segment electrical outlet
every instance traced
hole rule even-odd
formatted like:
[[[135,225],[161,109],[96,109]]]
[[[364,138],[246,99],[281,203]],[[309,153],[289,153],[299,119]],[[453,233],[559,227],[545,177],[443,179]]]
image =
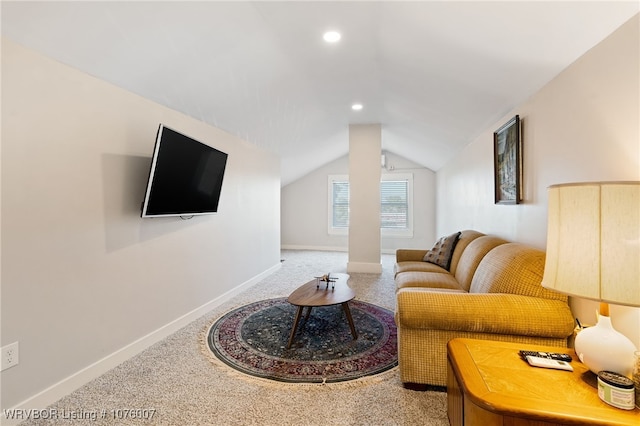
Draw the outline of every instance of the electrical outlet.
[[[17,341],[13,343],[8,345],[1,348],[1,371],[3,371],[18,364],[19,362],[19,345]]]

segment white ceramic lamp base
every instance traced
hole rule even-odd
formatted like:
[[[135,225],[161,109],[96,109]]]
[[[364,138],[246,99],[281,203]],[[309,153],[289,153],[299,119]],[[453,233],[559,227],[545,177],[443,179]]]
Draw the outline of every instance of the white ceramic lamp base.
[[[575,351],[579,358],[593,373],[597,374],[601,371],[610,371],[630,377],[633,369],[635,345],[625,336],[614,329],[609,316],[600,315],[595,326],[586,328],[580,331],[575,339],[574,345]]]

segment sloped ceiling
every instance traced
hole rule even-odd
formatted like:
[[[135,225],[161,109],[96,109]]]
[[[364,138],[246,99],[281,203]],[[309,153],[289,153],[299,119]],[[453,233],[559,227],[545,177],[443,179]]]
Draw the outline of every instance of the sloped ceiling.
[[[563,2],[399,1],[369,2],[174,2],[154,1],[132,2],[2,2],[2,35],[87,73],[224,130],[281,156],[282,186],[347,153],[349,123],[382,123],[383,149],[408,158],[433,170],[439,169],[470,141],[519,103],[523,102],[552,78],[638,12],[638,1]],[[324,42],[321,35],[330,28],[341,32],[343,38],[335,45]],[[361,112],[350,109],[355,101],[364,104]]]

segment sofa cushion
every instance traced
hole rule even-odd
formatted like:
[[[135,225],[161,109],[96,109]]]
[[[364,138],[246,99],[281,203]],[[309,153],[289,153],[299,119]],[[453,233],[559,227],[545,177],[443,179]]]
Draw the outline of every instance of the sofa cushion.
[[[400,273],[410,271],[425,272],[429,272],[448,273],[448,271],[440,266],[432,263],[421,261],[407,261],[403,262],[395,263],[395,272],[396,276]]]
[[[507,243],[507,241],[498,237],[488,235],[484,235],[473,239],[467,246],[460,258],[454,273],[456,279],[464,290],[469,291],[475,273],[478,266],[486,254],[499,245]]]
[[[462,255],[466,248],[471,242],[477,238],[486,235],[474,230],[463,230],[457,242],[453,253],[449,270],[453,273],[457,270],[457,266]]]
[[[541,283],[544,272],[545,255],[543,251],[518,243],[508,243],[496,247],[485,256],[478,267],[471,283],[470,292],[475,293],[507,293],[549,299],[554,299],[566,302],[568,296],[542,287]]]
[[[462,232],[457,232],[457,233],[441,238],[437,241],[433,248],[426,253],[423,260],[437,265],[449,270],[453,253],[457,242]]]
[[[436,272],[407,271],[407,272],[398,273],[395,280],[398,288],[419,287],[438,288],[460,289],[460,286],[453,276],[447,272],[440,273]]]

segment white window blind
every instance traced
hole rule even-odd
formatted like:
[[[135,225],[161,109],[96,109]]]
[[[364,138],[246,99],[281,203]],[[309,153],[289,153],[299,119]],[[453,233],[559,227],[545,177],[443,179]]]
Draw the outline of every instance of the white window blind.
[[[333,181],[332,184],[332,217],[331,219],[332,227],[337,228],[347,229],[349,225],[349,182],[341,181]]]
[[[382,180],[380,187],[381,209],[381,229],[392,229],[396,230],[401,229],[403,230],[408,228],[409,219],[408,188],[408,180]]]

